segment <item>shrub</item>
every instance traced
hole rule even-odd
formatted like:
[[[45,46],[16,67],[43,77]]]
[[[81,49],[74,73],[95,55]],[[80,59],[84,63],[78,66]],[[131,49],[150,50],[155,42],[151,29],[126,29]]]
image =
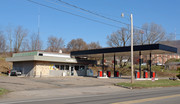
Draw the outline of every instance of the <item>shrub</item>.
[[[177,69],[179,73],[177,76],[180,80],[180,67],[177,68]]]
[[[179,74],[177,76],[180,80],[180,74]]]
[[[172,58],[168,60],[164,63],[166,64],[172,62],[180,62],[180,59],[179,59]]]

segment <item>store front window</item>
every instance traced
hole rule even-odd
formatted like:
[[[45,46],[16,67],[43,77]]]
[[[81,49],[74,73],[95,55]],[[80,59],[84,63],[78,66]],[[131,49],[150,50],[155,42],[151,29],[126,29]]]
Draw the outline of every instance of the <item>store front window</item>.
[[[66,70],[69,70],[69,65],[66,65]]]
[[[79,70],[79,66],[75,66],[75,70],[79,71],[77,70]]]
[[[64,65],[61,65],[61,70],[64,70]]]

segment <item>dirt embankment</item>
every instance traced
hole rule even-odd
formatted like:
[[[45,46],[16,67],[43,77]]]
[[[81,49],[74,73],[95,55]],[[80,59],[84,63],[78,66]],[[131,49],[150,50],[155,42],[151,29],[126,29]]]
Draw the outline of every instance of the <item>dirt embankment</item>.
[[[7,62],[4,60],[8,57],[10,57],[10,55],[8,54],[0,54],[0,74],[2,72],[6,72],[10,69],[12,69],[12,63],[11,62]]]

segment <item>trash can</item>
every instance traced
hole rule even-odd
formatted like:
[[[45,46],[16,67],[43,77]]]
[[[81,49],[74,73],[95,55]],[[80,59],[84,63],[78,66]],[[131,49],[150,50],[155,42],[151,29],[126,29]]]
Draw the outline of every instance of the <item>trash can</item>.
[[[107,77],[111,77],[111,71],[108,70],[107,73]]]
[[[114,77],[119,77],[119,71],[115,71]]]
[[[148,74],[147,70],[145,70],[143,76],[144,78],[148,78]]]
[[[156,73],[157,72],[153,71],[151,73],[151,78],[155,78],[156,77]]]
[[[135,76],[136,80],[138,78],[140,78],[140,73],[137,69],[135,72]]]
[[[98,72],[98,77],[102,77],[102,71],[100,69]]]

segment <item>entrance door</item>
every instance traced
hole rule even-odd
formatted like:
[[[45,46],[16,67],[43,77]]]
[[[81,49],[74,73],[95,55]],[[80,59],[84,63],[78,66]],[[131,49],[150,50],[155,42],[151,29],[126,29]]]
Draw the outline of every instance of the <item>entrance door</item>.
[[[74,74],[74,67],[71,67],[71,76],[75,75]]]

